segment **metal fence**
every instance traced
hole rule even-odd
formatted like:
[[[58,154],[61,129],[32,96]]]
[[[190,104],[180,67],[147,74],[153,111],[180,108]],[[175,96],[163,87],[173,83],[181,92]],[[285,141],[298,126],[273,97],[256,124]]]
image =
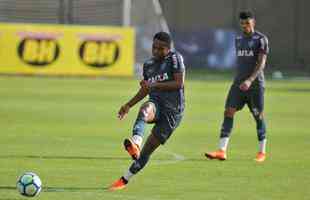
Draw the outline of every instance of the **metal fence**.
[[[19,22],[24,23],[28,22],[35,23],[61,23],[63,16],[63,9],[64,1],[56,0],[57,1],[42,0],[38,1],[34,0],[24,0],[20,1],[14,0],[0,0],[0,21],[5,22]]]
[[[73,24],[100,25],[123,25],[123,0],[86,0],[88,1],[80,0],[24,0],[20,1],[16,0],[0,0],[0,21],[5,22],[39,23],[50,23]]]

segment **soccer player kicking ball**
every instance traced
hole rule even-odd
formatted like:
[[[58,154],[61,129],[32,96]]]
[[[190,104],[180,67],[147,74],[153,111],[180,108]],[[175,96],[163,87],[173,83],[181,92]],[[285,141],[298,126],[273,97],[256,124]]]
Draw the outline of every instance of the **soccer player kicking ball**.
[[[218,151],[205,153],[207,154],[204,155],[210,159],[227,160],[226,151],[233,125],[234,114],[243,108],[245,104],[247,104],[256,122],[256,126],[259,145],[259,150],[255,160],[258,162],[263,162],[266,157],[266,127],[263,114],[264,104],[264,74],[263,72],[269,50],[267,37],[263,34],[253,29],[255,26],[255,21],[253,12],[240,12],[240,22],[242,33],[235,38],[235,45],[237,57],[237,72],[233,83],[229,91],[226,101],[224,116],[224,119],[220,135],[219,147]]]
[[[135,96],[120,108],[118,115],[119,119],[122,120],[133,106],[149,94],[149,100],[144,103],[141,107],[133,127],[132,137],[124,140],[124,145],[125,149],[134,161],[126,173],[109,187],[110,190],[116,190],[123,189],[133,176],[139,172],[147,163],[152,153],[158,148],[160,144],[164,144],[178,126],[182,118],[184,109],[184,90],[185,68],[182,57],[179,53],[171,51],[171,38],[169,34],[165,32],[157,32],[153,38],[153,42],[152,51],[153,57],[146,61],[143,66],[143,75],[144,79],[139,83],[141,87]],[[154,126],[141,151],[140,151],[144,134],[145,124],[148,123],[154,123]]]

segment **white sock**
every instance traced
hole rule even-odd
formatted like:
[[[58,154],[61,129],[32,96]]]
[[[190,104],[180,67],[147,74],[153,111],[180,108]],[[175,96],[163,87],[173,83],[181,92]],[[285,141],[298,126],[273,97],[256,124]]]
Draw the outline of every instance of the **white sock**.
[[[134,174],[129,171],[131,170],[129,170],[124,174],[123,178],[124,177],[128,182],[130,179]]]
[[[220,138],[219,145],[219,149],[225,151],[227,150],[227,148],[229,141],[229,137],[222,137],[224,138]]]
[[[132,137],[132,141],[140,147],[141,147],[143,139],[140,135],[133,135]]]
[[[266,144],[267,140],[265,139],[261,141],[259,141],[259,152],[261,152],[265,154],[266,152]]]

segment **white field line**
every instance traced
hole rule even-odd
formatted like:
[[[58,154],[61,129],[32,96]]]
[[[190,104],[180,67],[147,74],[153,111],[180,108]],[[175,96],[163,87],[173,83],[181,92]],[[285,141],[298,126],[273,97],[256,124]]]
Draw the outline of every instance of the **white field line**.
[[[172,159],[170,160],[151,160],[149,161],[151,165],[160,165],[173,164],[186,160],[185,156],[182,155],[177,153],[166,150],[163,152],[159,152],[161,153],[169,155],[171,155]]]

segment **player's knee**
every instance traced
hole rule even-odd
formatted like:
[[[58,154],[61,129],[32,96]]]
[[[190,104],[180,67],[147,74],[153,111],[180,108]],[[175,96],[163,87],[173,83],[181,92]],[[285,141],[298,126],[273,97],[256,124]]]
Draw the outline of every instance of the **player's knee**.
[[[258,116],[260,120],[263,120],[264,118],[264,113],[262,112],[260,112]]]
[[[140,109],[142,111],[148,113],[153,112],[154,108],[154,103],[148,102],[144,104],[143,104]]]
[[[146,120],[146,122],[149,117],[149,115],[151,115],[153,111],[153,107],[152,103],[148,103],[150,102],[143,104],[141,107],[139,112],[141,117],[145,120]]]
[[[227,117],[233,118],[235,113],[236,113],[237,110],[234,108],[227,108],[224,113],[224,116]]]
[[[252,112],[253,115],[256,120],[263,120],[264,118],[264,113],[262,112]]]

